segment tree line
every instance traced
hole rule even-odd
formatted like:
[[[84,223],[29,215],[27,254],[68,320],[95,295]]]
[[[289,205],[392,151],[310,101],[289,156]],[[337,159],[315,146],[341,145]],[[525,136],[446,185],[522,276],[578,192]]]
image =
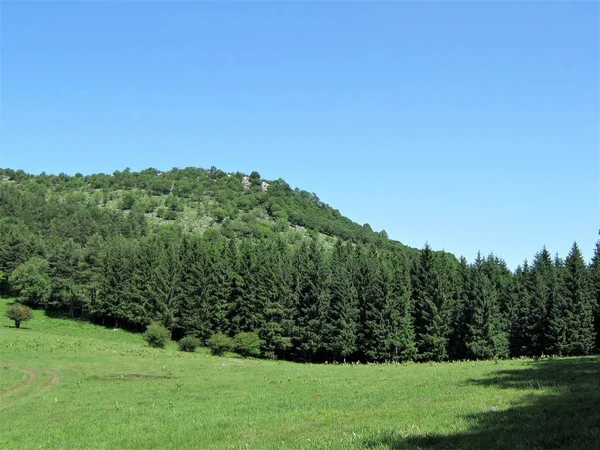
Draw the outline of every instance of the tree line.
[[[322,234],[309,233],[301,239],[291,233],[231,233],[221,228],[209,228],[200,233],[191,231],[178,221],[155,224],[147,214],[130,209],[113,209],[93,204],[78,190],[40,188],[35,178],[23,181],[19,189],[7,182],[0,184],[0,289],[28,305],[58,310],[105,325],[143,331],[155,321],[167,326],[176,340],[190,335],[205,344],[215,335],[237,336],[241,333],[256,333],[260,339],[262,356],[300,361],[433,361],[549,355],[585,355],[600,351],[600,242],[589,265],[575,243],[564,260],[544,248],[512,273],[499,257],[478,255],[472,263],[444,252],[434,252],[427,244],[420,250],[411,250],[376,239],[358,240],[324,239]]]

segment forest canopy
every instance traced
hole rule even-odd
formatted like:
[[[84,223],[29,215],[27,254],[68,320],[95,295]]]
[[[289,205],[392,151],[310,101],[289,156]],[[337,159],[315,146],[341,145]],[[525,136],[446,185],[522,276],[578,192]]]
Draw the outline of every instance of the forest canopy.
[[[155,322],[164,325],[177,340],[185,336],[196,338],[204,345],[214,336],[258,335],[261,356],[306,361],[432,361],[550,355],[586,355],[600,350],[600,243],[590,264],[586,263],[576,243],[563,259],[544,248],[513,272],[498,256],[478,254],[472,263],[445,252],[435,252],[427,245],[417,251],[387,237],[386,231],[374,232],[368,224],[358,225],[319,199],[316,194],[292,188],[283,180],[263,180],[258,172],[228,174],[214,167],[176,169],[166,172],[150,168],[135,173],[127,169],[110,174],[36,175],[0,168],[0,289],[25,305],[65,311],[75,318],[142,331]]]

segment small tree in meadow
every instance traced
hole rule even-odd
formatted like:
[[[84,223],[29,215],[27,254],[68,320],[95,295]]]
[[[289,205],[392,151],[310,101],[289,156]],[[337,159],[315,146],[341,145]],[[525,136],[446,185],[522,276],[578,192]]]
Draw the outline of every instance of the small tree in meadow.
[[[154,323],[149,326],[144,334],[144,338],[150,346],[157,348],[164,348],[166,344],[169,340],[171,336],[170,331],[160,323]]]
[[[33,313],[31,309],[27,306],[23,305],[19,303],[15,303],[11,305],[5,313],[6,317],[7,317],[15,322],[15,327],[20,329],[21,322],[29,320],[33,318]]]

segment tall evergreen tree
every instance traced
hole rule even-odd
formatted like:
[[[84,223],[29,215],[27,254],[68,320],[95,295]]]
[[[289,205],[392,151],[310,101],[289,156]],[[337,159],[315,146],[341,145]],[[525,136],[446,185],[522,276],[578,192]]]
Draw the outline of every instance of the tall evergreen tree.
[[[212,330],[208,305],[202,294],[202,288],[204,284],[204,276],[207,263],[206,247],[201,239],[194,237],[185,237],[182,242],[181,249],[181,264],[180,287],[177,298],[175,299],[173,311],[174,317],[174,334],[178,336],[190,335],[199,338],[204,343],[212,334]]]
[[[384,318],[386,319],[387,329],[386,347],[388,352],[387,359],[394,361],[408,361],[414,359],[416,355],[415,337],[412,312],[413,308],[411,297],[410,266],[408,261],[403,254],[395,253],[391,259],[391,266],[387,272],[386,282],[387,286],[384,310]]]
[[[511,295],[512,301],[512,313],[509,319],[510,341],[511,356],[532,356],[533,354],[531,337],[529,333],[529,325],[530,321],[528,316],[530,308],[533,289],[533,276],[530,264],[525,260],[522,266],[518,267],[515,273],[512,286],[513,288]]]
[[[569,329],[568,331],[569,322],[568,318],[569,316],[567,295],[566,288],[566,269],[563,261],[556,255],[554,262],[554,267],[550,291],[550,304],[548,312],[548,323],[546,331],[546,340],[548,344],[548,353],[559,356],[564,354],[568,351]]]
[[[47,250],[50,272],[50,276],[52,280],[52,293],[49,300],[48,305],[54,308],[61,309],[68,309],[72,318],[75,316],[76,309],[81,310],[84,292],[82,288],[77,282],[77,274],[82,256],[81,247],[72,240],[68,239],[66,240],[52,240],[51,248]]]
[[[467,309],[467,324],[466,347],[468,351],[469,358],[478,359],[500,358],[508,356],[508,339],[503,327],[497,292],[492,283],[489,276],[485,271],[484,261],[479,253],[474,264],[468,297],[469,301]]]
[[[453,307],[451,313],[452,316],[451,321],[452,325],[449,340],[449,356],[453,359],[459,360],[468,358],[469,352],[466,346],[468,331],[468,319],[469,291],[472,285],[472,270],[465,257],[460,257],[457,273],[457,282]]]
[[[229,243],[222,238],[206,239],[201,240],[203,246],[204,262],[198,283],[198,287],[202,306],[207,323],[207,330],[201,335],[201,339],[207,339],[207,333],[226,333],[229,327],[228,316],[231,310],[230,300],[231,296],[231,286],[234,275],[234,266],[236,262],[235,240]]]
[[[357,329],[357,347],[363,358],[368,361],[382,361],[388,357],[388,332],[386,324],[385,311],[386,287],[384,283],[383,271],[376,251],[372,248],[359,249],[357,255],[356,273],[355,278],[359,311]]]
[[[597,241],[595,248],[594,253],[590,267],[591,283],[592,297],[595,301],[593,301],[595,309],[595,322],[596,352],[600,353],[600,241]]]
[[[566,347],[563,354],[568,355],[583,355],[591,353],[594,347],[595,342],[594,329],[594,310],[593,299],[591,295],[590,283],[588,271],[578,246],[575,242],[565,261],[566,270],[565,274],[566,296],[567,330],[568,334]]]
[[[553,276],[553,267],[552,256],[545,247],[541,251],[536,254],[532,266],[533,288],[530,294],[530,304],[527,313],[527,333],[530,339],[529,348],[529,356],[538,356],[548,352],[548,344],[546,340],[546,330],[548,326],[548,311],[550,306],[551,292],[551,287]]]
[[[131,317],[137,315],[135,308],[136,303],[131,301],[135,296],[135,288],[134,279],[137,244],[128,240],[120,235],[107,241],[106,249],[102,256],[102,269],[100,273],[98,298],[91,313],[105,324],[119,327],[119,324],[126,325]]]
[[[304,360],[313,360],[325,351],[323,339],[325,332],[325,326],[330,300],[328,285],[328,268],[324,258],[323,251],[313,239],[309,243],[303,241],[296,253],[293,262],[293,288],[296,301],[294,312],[294,326],[292,339],[296,353]]]
[[[356,290],[352,282],[352,272],[350,247],[338,240],[334,247],[331,259],[330,281],[331,297],[326,324],[325,338],[328,352],[334,360],[345,360],[356,351],[357,339],[358,302]]]
[[[439,265],[430,246],[426,244],[414,266],[411,277],[412,283],[412,296],[414,308],[415,340],[418,351],[418,358],[422,360],[432,360],[439,361],[447,359],[448,336],[450,331],[450,318],[448,303],[450,293],[442,276],[439,272]]]

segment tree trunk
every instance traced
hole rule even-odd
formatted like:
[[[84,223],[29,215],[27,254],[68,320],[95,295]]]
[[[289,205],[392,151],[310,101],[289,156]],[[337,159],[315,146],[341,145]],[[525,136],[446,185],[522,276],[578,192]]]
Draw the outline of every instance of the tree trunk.
[[[21,321],[19,320],[15,320],[15,326],[16,328],[20,328],[20,325]]]

